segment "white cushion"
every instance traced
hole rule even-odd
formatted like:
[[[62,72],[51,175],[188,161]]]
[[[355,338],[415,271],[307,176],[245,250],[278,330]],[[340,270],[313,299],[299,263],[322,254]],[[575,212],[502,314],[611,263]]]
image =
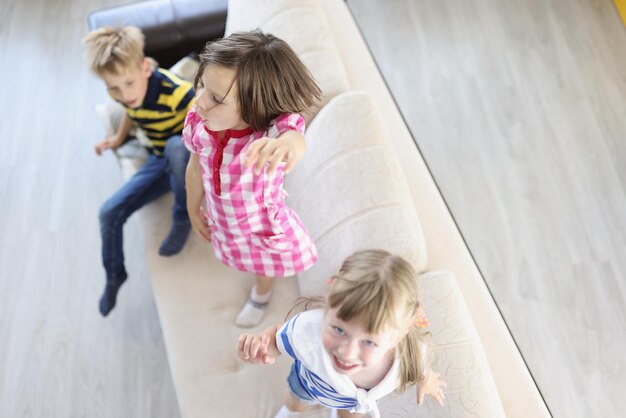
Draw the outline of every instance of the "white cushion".
[[[303,116],[307,122],[333,97],[348,90],[349,86],[341,58],[338,52],[332,32],[321,8],[318,0],[229,0],[226,30],[226,35],[236,32],[260,29],[264,32],[273,34],[287,42],[293,49],[310,71],[323,93],[323,97],[318,106]]]
[[[181,59],[168,70],[183,79],[189,81],[193,83],[195,75],[199,67],[199,63],[195,60],[189,57],[184,57]]]
[[[419,273],[426,267],[426,251],[421,226],[412,202],[405,179],[401,171],[372,97],[363,92],[349,92],[336,97],[320,112],[305,134],[307,151],[304,157],[286,178],[286,189],[290,195],[287,202],[297,213],[314,239],[319,251],[319,260],[312,268],[297,277],[302,295],[325,294],[325,281],[339,266],[344,259],[358,249],[373,247],[383,248],[402,256],[411,262]]]
[[[235,318],[249,294],[254,276],[227,267],[216,258],[211,247],[196,234],[192,234],[181,252],[174,257],[158,256],[158,249],[169,228],[169,222],[164,222],[170,215],[174,195],[170,193],[140,209],[139,213],[145,244],[145,250],[172,376],[182,417],[189,418],[218,417],[222,418],[259,417],[272,418],[282,403],[287,378],[292,362],[287,354],[280,356],[274,366],[263,366],[247,364],[237,358],[236,351],[237,339],[241,333],[252,331],[235,327]],[[294,277],[277,280],[273,290],[273,296],[263,322],[253,330],[259,332],[269,326],[283,323],[298,296],[297,284]]]

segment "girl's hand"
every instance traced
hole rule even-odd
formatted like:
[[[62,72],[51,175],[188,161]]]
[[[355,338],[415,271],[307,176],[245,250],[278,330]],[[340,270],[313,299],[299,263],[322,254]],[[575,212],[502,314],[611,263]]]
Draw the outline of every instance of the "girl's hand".
[[[270,163],[267,172],[270,175],[274,173],[281,162],[287,162],[285,172],[288,173],[303,156],[302,144],[297,140],[295,140],[287,135],[276,138],[272,138],[264,137],[252,142],[246,153],[245,166],[247,168],[254,166],[254,173],[259,176],[265,164]]]
[[[243,334],[239,337],[238,344],[238,350],[237,350],[239,358],[251,364],[273,364],[276,358],[268,353],[268,347],[270,343],[270,336],[263,334]]]
[[[211,232],[209,227],[207,215],[204,210],[202,206],[198,206],[195,210],[188,210],[188,214],[194,231],[205,240],[208,242],[211,242]]]
[[[440,373],[431,371],[424,382],[418,383],[416,387],[417,391],[417,401],[418,405],[422,405],[425,395],[430,395],[443,407],[445,396],[442,388],[447,386],[446,382],[440,379]]]

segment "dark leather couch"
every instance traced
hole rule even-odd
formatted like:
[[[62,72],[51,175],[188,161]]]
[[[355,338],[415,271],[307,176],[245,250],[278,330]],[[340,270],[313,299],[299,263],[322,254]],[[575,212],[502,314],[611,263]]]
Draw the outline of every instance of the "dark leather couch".
[[[194,52],[199,53],[207,42],[223,36],[224,32],[227,13],[228,0],[147,0],[100,10],[92,12],[88,18],[88,24],[90,31],[105,26],[111,26],[115,27],[133,25],[142,29],[145,35],[145,54],[156,59],[162,67],[169,67],[183,57]]]

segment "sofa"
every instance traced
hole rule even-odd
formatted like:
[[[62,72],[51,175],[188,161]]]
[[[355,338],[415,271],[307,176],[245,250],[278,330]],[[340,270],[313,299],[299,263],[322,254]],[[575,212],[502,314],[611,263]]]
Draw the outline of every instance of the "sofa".
[[[258,28],[287,40],[311,71],[325,95],[319,106],[307,115],[307,155],[286,178],[287,204],[297,212],[317,243],[320,258],[314,267],[296,277],[279,280],[266,316],[256,330],[280,323],[300,295],[324,295],[326,280],[345,257],[358,249],[377,247],[402,255],[415,266],[435,346],[435,367],[447,382],[445,407],[441,407],[431,399],[417,407],[414,388],[379,401],[382,417],[547,417],[551,416],[412,137],[371,56],[347,5],[342,0],[229,0],[225,34]],[[233,322],[252,285],[252,277],[224,266],[215,258],[209,245],[194,235],[179,255],[167,258],[158,256],[158,246],[167,232],[171,196],[166,196],[139,211],[152,284],[181,415],[186,418],[215,417],[273,417],[281,404],[290,362],[284,355],[272,366],[249,365],[236,358],[235,346],[241,331]],[[141,156],[128,147],[119,150],[120,162],[125,176],[131,176]],[[99,108],[106,130],[115,130],[115,106],[108,104]],[[185,77],[193,76],[193,64],[186,60],[173,69]],[[328,411],[317,407],[306,416],[328,417]],[[138,23],[130,16],[123,24]]]

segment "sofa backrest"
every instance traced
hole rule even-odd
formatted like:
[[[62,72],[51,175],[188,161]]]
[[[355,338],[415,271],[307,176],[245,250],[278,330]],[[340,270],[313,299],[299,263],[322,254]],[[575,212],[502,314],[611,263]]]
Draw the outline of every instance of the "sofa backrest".
[[[325,293],[324,283],[340,265],[343,259],[358,249],[377,247],[398,254],[410,261],[418,272],[424,271],[426,263],[426,251],[420,223],[412,202],[405,179],[401,171],[373,99],[366,92],[348,92],[335,97],[319,113],[306,131],[307,147],[306,156],[286,178],[286,189],[290,196],[287,200],[288,205],[296,211],[315,240],[319,253],[319,258],[315,266],[298,276],[300,288],[303,295],[320,295]]]
[[[231,0],[228,5],[229,13],[226,28],[226,36],[234,32],[260,29],[264,32],[273,34],[287,42],[294,50],[312,74],[322,91],[323,97],[319,104],[309,112],[304,114],[307,124],[327,102],[335,96],[349,89],[349,85],[340,56],[336,47],[333,34],[318,0],[253,0]]]

